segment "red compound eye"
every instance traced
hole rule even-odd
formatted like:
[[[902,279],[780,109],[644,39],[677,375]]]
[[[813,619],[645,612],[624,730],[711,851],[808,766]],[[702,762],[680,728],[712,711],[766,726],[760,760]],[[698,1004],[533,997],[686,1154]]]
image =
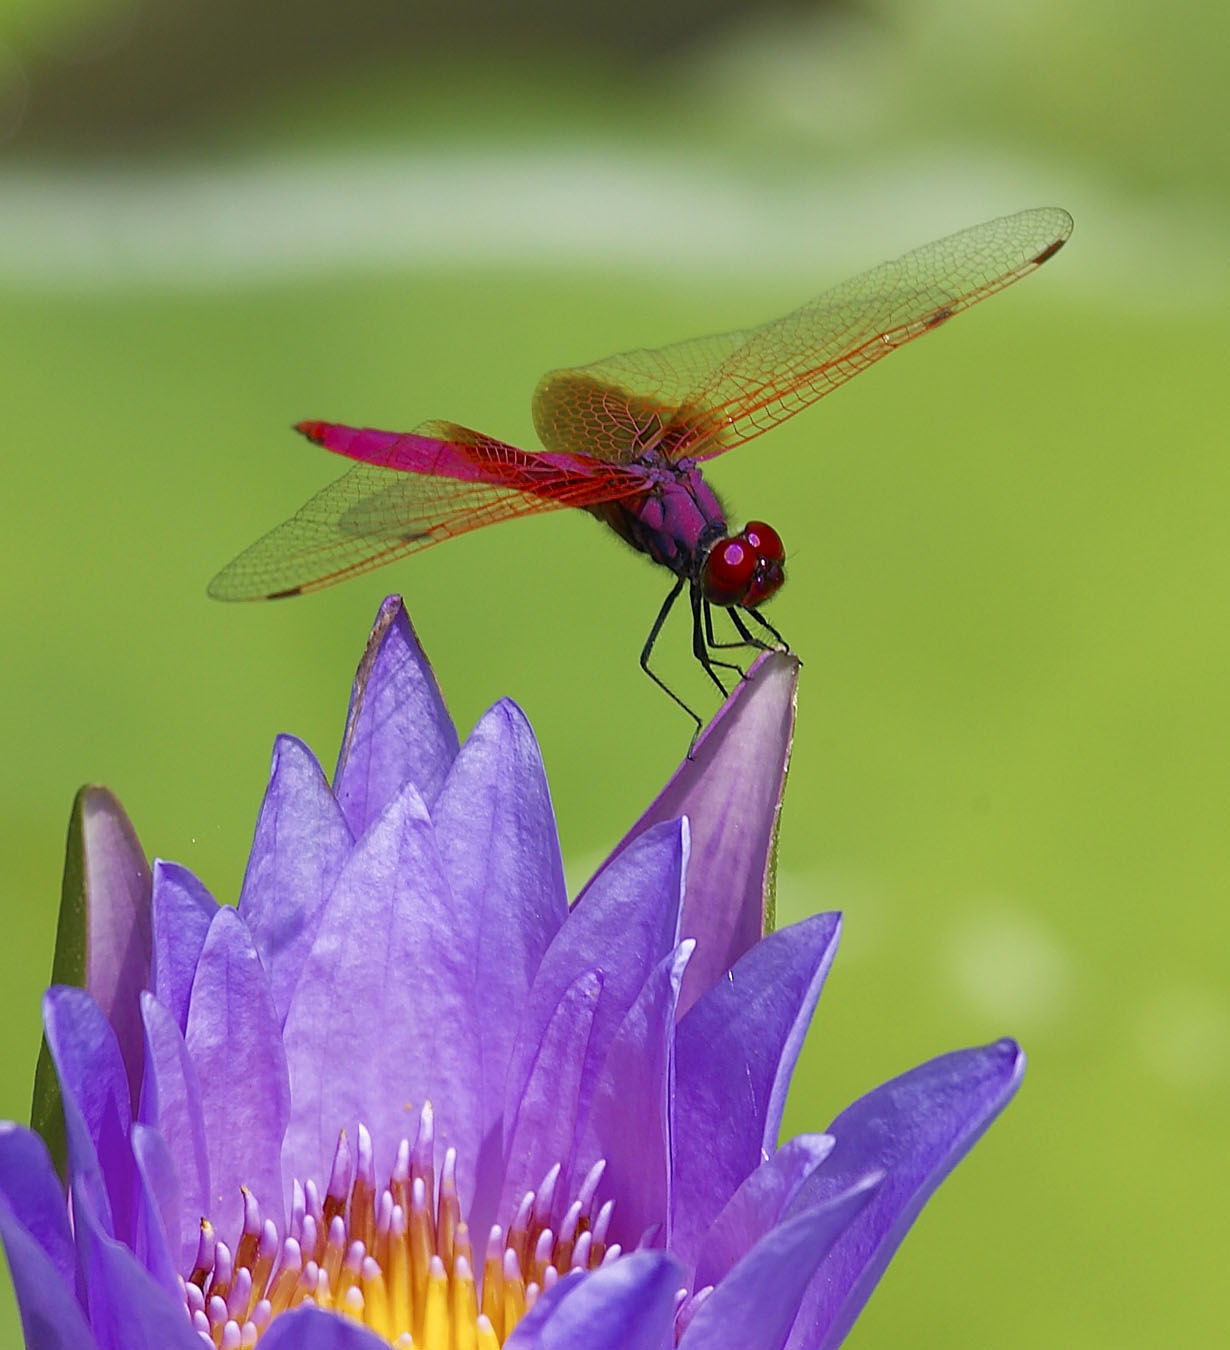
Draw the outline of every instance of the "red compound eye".
[[[743,532],[743,537],[746,538],[761,560],[781,563],[785,561],[785,552],[781,538],[773,528],[763,522],[753,521],[748,523]]]
[[[710,602],[720,605],[742,605],[757,568],[757,556],[755,550],[743,536],[719,540],[710,551],[705,561],[703,583],[705,595]]]

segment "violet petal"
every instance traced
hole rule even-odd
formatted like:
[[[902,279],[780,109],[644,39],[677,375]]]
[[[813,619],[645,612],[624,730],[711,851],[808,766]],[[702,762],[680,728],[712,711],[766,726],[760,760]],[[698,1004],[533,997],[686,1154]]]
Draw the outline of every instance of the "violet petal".
[[[648,1237],[658,1245],[669,1245],[676,1136],[675,1047],[675,1011],[684,974],[695,944],[685,940],[654,969],[611,1045],[593,1095],[592,1107],[573,1164],[573,1175],[580,1178],[598,1159],[605,1159],[604,1186],[615,1203],[612,1239],[629,1249]]]
[[[676,1163],[675,1239],[683,1252],[694,1254],[698,1241],[738,1186],[776,1146],[782,1109],[793,1066],[836,948],[840,929],[840,915],[820,913],[763,939],[735,965],[728,978],[711,987],[683,1018],[678,1027],[678,1112],[690,1125],[680,1140]]]
[[[550,943],[569,916],[562,861],[549,792],[538,746],[523,712],[509,700],[501,700],[482,717],[460,751],[431,812],[440,854],[453,899],[455,927],[474,934],[475,964],[472,977],[477,999],[481,1082],[480,1127],[485,1137],[498,1127],[504,1108],[504,1090],[518,1022],[509,1010],[524,1008],[537,970]]]
[[[701,1240],[695,1262],[694,1289],[719,1284],[756,1242],[782,1221],[790,1204],[809,1174],[829,1155],[835,1142],[830,1135],[808,1134],[789,1140],[745,1179]],[[674,1251],[686,1261],[691,1254],[681,1250],[677,1240]]]
[[[70,1169],[90,1198],[102,1224],[122,1241],[131,1242],[136,1228],[138,1183],[129,1140],[131,1121],[128,1084],[114,1031],[94,1001],[83,989],[60,986],[49,989],[43,999],[45,1037],[63,1089],[64,1114]]]
[[[267,1214],[280,1224],[284,1200],[279,1159],[290,1108],[289,1076],[269,983],[246,926],[233,908],[219,908],[202,951],[192,990],[185,1041],[196,1072],[201,1098],[201,1116],[209,1159],[210,1193],[208,1215],[225,1241],[237,1242],[242,1222],[242,1185],[251,1190]]]
[[[356,844],[326,906],[286,1020],[284,1038],[295,1089],[294,1107],[283,1156],[287,1174],[304,1178],[326,1176],[341,1128],[353,1134],[360,1121],[372,1131],[377,1176],[391,1171],[399,1138],[413,1130],[414,1113],[428,1098],[433,1102],[438,1146],[458,1148],[459,1182],[466,1207],[471,1200],[472,1169],[480,1141],[477,1123],[479,1091],[478,1030],[473,983],[475,933],[456,927],[452,900],[426,810],[413,784],[408,784]]]
[[[926,1199],[982,1134],[1020,1085],[1025,1057],[1015,1042],[1004,1040],[990,1045],[944,1055],[881,1085],[843,1111],[828,1129],[837,1141],[829,1159],[809,1177],[791,1207],[795,1211],[828,1201],[869,1170],[883,1171],[885,1180],[874,1198],[829,1253],[809,1287],[789,1344],[792,1350],[830,1350],[842,1341]]]
[[[603,979],[603,990],[589,1045],[581,1101],[588,1101],[608,1050],[651,972],[677,946],[688,846],[688,823],[674,820],[655,827],[605,865],[586,890],[546,952],[525,1004],[508,1079],[506,1114],[511,1115],[524,1087],[526,1073],[561,997],[578,974],[597,965]]]
[[[156,1125],[170,1153],[180,1197],[179,1227],[168,1229],[168,1238],[179,1269],[190,1270],[198,1242],[200,1218],[209,1214],[211,1194],[208,1151],[204,1134],[200,1090],[195,1068],[182,1035],[171,1013],[148,992],[141,1001],[146,1031],[146,1068],[139,1114],[141,1122]]]
[[[14,1220],[41,1249],[65,1285],[71,1289],[74,1281],[75,1260],[72,1236],[68,1221],[65,1196],[44,1141],[33,1131],[9,1122],[0,1122],[0,1196],[10,1206]]]
[[[320,912],[353,843],[350,829],[318,763],[308,747],[292,736],[280,735],[275,742],[269,782],[261,807],[238,905],[268,976],[279,1021],[284,1020],[290,997],[312,943]]]
[[[143,1041],[140,1029],[139,994],[149,984],[151,953],[150,902],[150,870],[132,825],[114,795],[106,788],[89,786],[78,791],[70,820],[52,982],[86,988],[116,1032],[129,1087],[129,1106],[135,1103],[141,1080]],[[62,1140],[57,1089],[45,1051],[40,1054],[36,1076],[32,1121],[58,1154]]]
[[[564,994],[549,1024],[521,1095],[508,1122],[501,1213],[511,1213],[526,1192],[537,1188],[551,1167],[558,1163],[567,1166],[571,1160],[576,1129],[583,1066],[602,989],[602,979],[595,971],[582,972]],[[486,1214],[478,1221],[470,1220],[475,1231],[486,1231],[490,1226]]]
[[[615,858],[651,825],[686,815],[691,823],[692,843],[682,935],[701,939],[680,1000],[680,1016],[772,926],[772,886],[777,828],[793,732],[799,662],[793,655],[774,651],[760,656],[700,736],[687,759],[615,850]]]
[[[383,1338],[348,1318],[310,1306],[303,1306],[277,1316],[260,1340],[261,1350],[388,1350],[388,1344]]]
[[[0,1192],[0,1232],[20,1311],[26,1350],[98,1350],[98,1344],[91,1333],[74,1295],[71,1273],[67,1280],[46,1248],[21,1222],[5,1194]]]
[[[390,595],[381,606],[355,677],[334,783],[334,792],[354,836],[358,838],[408,781],[413,782],[428,805],[433,802],[458,751],[458,739],[434,675],[421,648],[400,597]]]
[[[144,1200],[138,1208],[138,1220],[132,1249],[139,1262],[169,1294],[179,1295],[177,1258],[181,1203],[174,1163],[164,1140],[155,1128],[138,1123],[133,1126],[131,1139],[133,1152]],[[172,1253],[168,1234],[175,1238],[175,1249]]]
[[[86,987],[115,1030],[130,1089],[130,1103],[135,1102],[140,1087],[143,1041],[138,996],[150,983],[151,938],[150,915],[151,873],[136,833],[116,797],[106,788],[90,787],[83,791],[83,821],[89,925],[89,954]]]
[[[153,935],[153,991],[174,1017],[181,1031],[186,1027],[188,1006],[197,963],[211,922],[218,908],[216,900],[192,872],[179,864],[154,860],[151,904]]]
[[[201,1342],[185,1314],[182,1301],[166,1292],[148,1273],[125,1244],[111,1239],[105,1232],[88,1195],[74,1181],[73,1210],[87,1291],[87,1303],[90,1326],[100,1350],[200,1350]]]
[[[563,1280],[537,1302],[505,1343],[505,1350],[647,1350],[673,1350],[674,1299],[684,1280],[683,1272],[672,1258],[659,1251],[634,1252],[589,1274]]]
[[[875,1174],[858,1180],[820,1206],[796,1215],[764,1236],[703,1303],[680,1340],[680,1350],[782,1350],[797,1314],[800,1300],[820,1261],[868,1204],[881,1181]]]

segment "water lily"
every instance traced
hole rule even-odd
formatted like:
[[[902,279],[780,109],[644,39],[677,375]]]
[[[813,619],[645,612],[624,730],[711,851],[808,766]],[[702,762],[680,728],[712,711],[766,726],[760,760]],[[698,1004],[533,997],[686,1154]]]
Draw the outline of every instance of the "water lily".
[[[664,790],[570,907],[545,775],[529,723],[512,702],[495,703],[462,746],[399,600],[384,604],[358,671],[332,786],[301,741],[279,738],[237,907],[221,906],[185,867],[146,860],[119,804],[102,789],[84,789],[73,813],[54,984],[44,999],[46,1054],[36,1083],[35,1130],[0,1126],[0,1224],[29,1346],[39,1350],[199,1350],[201,1346],[365,1350],[389,1344],[439,1350],[815,1350],[839,1344],[925,1199],[1014,1092],[1024,1060],[1010,1041],[941,1057],[869,1092],[821,1132],[778,1143],[788,1079],[839,939],[840,916],[824,913],[766,935],[778,812],[791,740],[797,663],[783,652],[762,656]]]

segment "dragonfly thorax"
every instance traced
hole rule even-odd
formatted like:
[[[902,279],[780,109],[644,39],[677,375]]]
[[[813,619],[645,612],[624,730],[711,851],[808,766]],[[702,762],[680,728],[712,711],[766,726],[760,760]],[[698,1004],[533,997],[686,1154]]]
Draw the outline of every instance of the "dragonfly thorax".
[[[671,464],[649,461],[642,465],[647,489],[639,496],[601,503],[589,509],[634,547],[679,576],[697,582],[710,547],[729,532],[721,504],[693,461],[683,460]]]

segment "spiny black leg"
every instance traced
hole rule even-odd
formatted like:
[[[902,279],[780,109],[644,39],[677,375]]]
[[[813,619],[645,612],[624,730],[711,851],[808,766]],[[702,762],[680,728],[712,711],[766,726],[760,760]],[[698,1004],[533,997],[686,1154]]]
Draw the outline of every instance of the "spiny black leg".
[[[712,604],[707,600],[702,599],[706,640],[706,644],[710,651],[717,650],[726,650],[745,646],[743,642],[720,642],[716,641],[713,627]],[[737,671],[741,679],[746,679],[746,673],[741,666],[723,661],[717,661],[710,657],[712,664]]]
[[[739,634],[744,644],[752,646],[760,650],[767,650],[769,644],[753,635],[744,623],[736,610],[732,608],[729,612],[732,622]]]
[[[770,623],[754,608],[744,608],[744,613],[753,619],[772,635],[778,644],[784,649],[789,650],[789,645],[775,627]]]
[[[704,601],[707,640],[709,647],[716,650],[725,650],[750,646],[759,650],[766,650],[769,645],[752,635],[739,618],[737,612],[732,608],[725,609],[739,635],[738,640],[727,642],[717,642],[714,635],[710,602]]]
[[[649,658],[662,627],[671,609],[679,596],[686,579],[680,576],[663,603],[653,624],[640,656],[640,665],[644,672],[674,701],[695,721],[696,727],[692,739],[693,745],[703,724],[701,718],[649,667]]]
[[[703,597],[698,587],[693,586],[690,596],[693,619],[693,647],[695,656],[725,698],[728,692],[713,667],[717,666],[735,671],[742,680],[744,671],[731,663],[713,660],[706,645],[702,628]]]

